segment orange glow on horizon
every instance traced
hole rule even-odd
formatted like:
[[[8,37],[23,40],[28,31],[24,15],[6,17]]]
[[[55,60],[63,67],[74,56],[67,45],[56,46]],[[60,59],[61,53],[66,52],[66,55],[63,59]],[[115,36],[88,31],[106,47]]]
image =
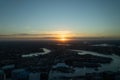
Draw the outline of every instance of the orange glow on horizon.
[[[66,41],[68,39],[64,38],[59,39],[62,41]]]
[[[67,40],[68,34],[62,34],[64,33],[58,35],[58,40],[62,42],[66,42]]]

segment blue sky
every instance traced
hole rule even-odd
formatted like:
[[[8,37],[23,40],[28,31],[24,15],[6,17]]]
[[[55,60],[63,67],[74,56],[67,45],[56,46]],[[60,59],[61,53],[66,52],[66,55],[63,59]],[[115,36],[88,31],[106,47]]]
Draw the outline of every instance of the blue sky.
[[[81,34],[89,36],[106,37],[120,37],[120,0],[0,0],[0,35],[20,34],[50,34],[53,32],[58,31],[68,31],[73,34],[79,35]]]

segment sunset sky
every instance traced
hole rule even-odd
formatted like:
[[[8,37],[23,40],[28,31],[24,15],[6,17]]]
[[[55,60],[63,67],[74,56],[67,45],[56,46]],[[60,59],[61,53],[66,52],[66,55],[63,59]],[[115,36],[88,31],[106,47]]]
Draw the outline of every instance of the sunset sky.
[[[11,39],[20,38],[50,38],[63,36],[68,37],[115,37],[120,38],[120,0],[0,0],[0,39],[4,39],[13,38]]]

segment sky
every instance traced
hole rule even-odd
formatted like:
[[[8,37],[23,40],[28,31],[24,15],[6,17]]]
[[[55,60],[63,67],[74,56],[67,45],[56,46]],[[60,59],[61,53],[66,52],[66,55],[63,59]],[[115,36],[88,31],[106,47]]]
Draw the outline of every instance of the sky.
[[[55,37],[59,35],[65,35],[68,37],[113,37],[111,38],[115,37],[120,38],[120,0],[0,0],[0,39],[7,38],[40,38],[44,37],[46,38],[51,37]]]

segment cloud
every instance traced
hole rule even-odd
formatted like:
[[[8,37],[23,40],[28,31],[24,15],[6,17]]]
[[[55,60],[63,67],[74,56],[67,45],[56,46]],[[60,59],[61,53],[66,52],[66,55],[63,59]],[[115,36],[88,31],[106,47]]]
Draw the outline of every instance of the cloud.
[[[33,40],[33,39],[37,39],[37,40],[45,39],[45,40],[47,39],[50,40],[50,39],[59,39],[59,37],[58,34],[53,34],[53,33],[48,34],[48,33],[44,33],[44,34],[27,34],[27,33],[20,33],[20,34],[8,34],[8,35],[6,34],[6,35],[5,34],[2,35],[2,34],[0,35],[0,40],[9,40],[9,39],[32,39]],[[96,36],[89,36],[88,34],[87,36],[82,36],[80,34],[75,34],[75,35],[70,34],[71,36],[68,36],[66,37],[67,39],[76,39],[76,40],[79,40],[79,39],[106,39],[107,38],[108,39],[109,38],[115,39],[119,37],[101,37],[99,36],[99,37],[96,37]],[[78,35],[76,36],[76,35]],[[120,38],[119,39],[120,39]]]
[[[53,36],[55,34],[32,34],[23,33],[19,34],[10,34],[6,35],[8,34],[4,35],[0,35],[0,37],[10,37],[19,36],[17,37],[22,36]]]
[[[55,34],[32,34],[23,33],[19,34],[10,34],[6,35],[8,34],[4,35],[0,35],[0,39],[55,39]]]

